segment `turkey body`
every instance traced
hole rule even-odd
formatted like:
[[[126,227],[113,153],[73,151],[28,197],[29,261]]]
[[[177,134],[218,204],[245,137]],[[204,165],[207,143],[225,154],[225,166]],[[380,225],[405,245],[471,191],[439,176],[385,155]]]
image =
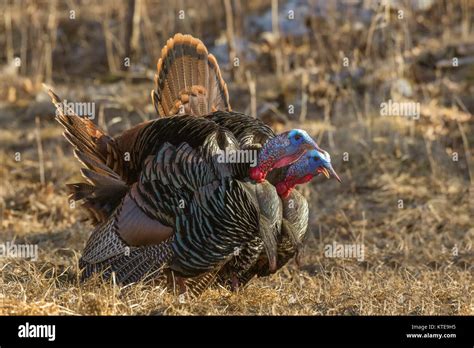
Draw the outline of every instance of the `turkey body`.
[[[271,266],[261,244],[247,245],[243,248],[227,262],[217,274],[216,280],[219,285],[232,289],[245,285],[255,276],[268,276],[285,265],[290,260],[296,256],[301,247],[307,230],[309,210],[307,200],[295,189],[286,199],[278,199],[273,196],[267,200],[260,199],[260,211],[266,211],[267,216],[273,211],[281,210],[280,219],[281,223],[276,242],[277,251],[276,266]],[[243,114],[233,113],[233,114],[217,112],[211,115],[205,116],[228,130],[234,135],[242,149],[259,149],[270,139],[276,135],[269,127],[259,120],[255,119]],[[273,170],[268,177],[268,186],[274,185],[284,177],[286,168]],[[248,166],[243,171],[247,176]]]
[[[211,117],[224,117],[224,112],[201,118],[184,115],[158,119],[138,125],[115,138],[108,137],[84,119],[77,116],[63,115],[58,118],[66,129],[65,136],[74,146],[76,155],[86,167],[81,171],[89,182],[71,185],[72,199],[82,200],[96,226],[87,243],[80,261],[84,279],[99,272],[108,277],[114,272],[117,281],[121,283],[133,282],[154,274],[163,269],[168,269],[183,277],[196,277],[210,272],[224,264],[239,250],[245,250],[250,246],[263,250],[265,235],[275,249],[277,235],[281,227],[281,206],[277,206],[266,214],[259,208],[263,201],[279,201],[275,188],[268,184],[256,184],[240,179],[233,172],[243,172],[238,165],[232,166],[216,161],[221,150],[238,150],[240,145],[231,132],[214,122]]]
[[[255,276],[262,277],[270,275],[287,264],[292,258],[296,257],[299,264],[298,257],[302,247],[306,234],[308,223],[308,214],[309,212],[307,200],[298,191],[293,190],[289,197],[281,200],[282,206],[282,221],[281,230],[278,236],[276,244],[277,252],[277,261],[276,268],[273,269],[260,249],[250,265],[242,262],[236,256],[224,265],[217,276],[216,282],[222,286],[235,290],[236,288],[244,286]]]
[[[107,135],[86,118],[59,112],[57,119],[65,129],[65,136],[75,149],[75,154],[85,167],[81,172],[88,182],[69,185],[72,199],[81,201],[88,212],[94,227],[80,260],[83,279],[99,272],[107,278],[114,274],[119,283],[128,283],[151,277],[158,277],[164,274],[187,278],[187,285],[198,293],[217,280],[222,284],[229,284],[236,280],[243,285],[254,276],[270,274],[295,255],[297,248],[296,229],[304,235],[307,224],[307,204],[303,197],[298,197],[300,209],[290,210],[277,195],[274,185],[284,173],[284,168],[271,171],[267,181],[257,184],[248,178],[250,163],[223,163],[217,159],[223,151],[245,150],[258,152],[275,135],[270,128],[257,119],[231,110],[227,88],[215,59],[198,39],[178,34],[163,49],[155,81],[156,87],[151,94],[153,103],[161,118],[142,123],[114,138]],[[61,104],[59,98],[50,90],[50,95],[56,106]]]

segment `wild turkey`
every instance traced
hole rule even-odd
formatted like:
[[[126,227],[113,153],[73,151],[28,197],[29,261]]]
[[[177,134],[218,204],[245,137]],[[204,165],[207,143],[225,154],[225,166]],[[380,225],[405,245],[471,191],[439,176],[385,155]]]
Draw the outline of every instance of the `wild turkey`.
[[[275,136],[272,130],[262,122],[246,115],[233,112],[217,112],[208,114],[211,110],[220,109],[230,110],[229,97],[226,86],[217,67],[217,62],[210,54],[209,63],[217,73],[215,79],[211,79],[209,84],[196,85],[197,78],[194,74],[207,75],[192,67],[203,66],[203,57],[208,55],[206,48],[200,41],[191,37],[178,34],[173,38],[169,40],[162,51],[162,56],[158,63],[158,73],[155,78],[155,88],[152,92],[152,99],[159,116],[168,116],[175,113],[185,112],[210,119],[230,131],[238,140],[241,149],[250,150],[260,150],[262,146]],[[271,272],[283,266],[297,251],[307,228],[308,218],[308,205],[304,197],[294,190],[290,198],[282,196],[282,201],[277,201],[274,197],[259,208],[268,214],[276,209],[283,209],[282,218],[282,231],[278,235],[277,264],[269,265],[259,243],[251,244],[243,248],[219,271],[217,276],[221,284],[230,284],[233,289],[246,283],[255,269],[257,260],[259,265]],[[273,184],[278,184],[281,190],[283,184],[282,179],[286,177],[286,166],[302,155],[296,151],[294,157],[283,158],[276,164],[267,164],[261,158],[258,167],[253,168],[240,166],[242,171],[238,177],[242,179],[248,175],[258,182],[262,182],[270,168],[279,168],[271,172],[268,181]],[[300,149],[303,151],[312,146],[324,156],[327,152],[319,148],[304,131],[298,130],[287,132],[289,139],[282,138],[285,142],[282,146],[286,147],[294,145],[299,146],[298,140],[312,145]],[[216,98],[216,93],[206,93],[209,85],[214,85],[219,82],[222,97]],[[179,90],[176,83],[182,75],[192,77],[180,81],[188,82],[187,88]],[[269,157],[282,156],[271,154],[272,148],[268,145],[264,151],[260,151],[260,155]],[[193,44],[197,49],[198,57],[190,58]],[[187,65],[177,61],[177,57],[188,61]],[[295,134],[296,138],[291,137]],[[258,274],[263,275],[262,271]]]
[[[208,115],[209,111],[222,108],[226,110],[230,109],[229,99],[226,86],[219,72],[208,84],[195,85],[199,78],[195,75],[207,76],[195,67],[204,67],[202,58],[208,55],[206,48],[200,41],[191,37],[178,34],[172,39],[168,40],[167,44],[162,51],[162,56],[158,63],[158,73],[155,78],[155,89],[151,93],[153,102],[157,111],[160,116],[167,116],[177,113],[189,113],[210,119],[232,132],[239,142],[241,150],[259,150],[275,135],[271,129],[259,120],[253,118],[246,115],[233,112],[216,112]],[[233,258],[218,274],[221,283],[231,283],[233,288],[237,287],[239,278],[250,270],[262,253],[262,244],[257,241],[238,250]],[[266,163],[260,158],[258,167],[240,166],[241,172],[235,174],[241,179],[249,176],[258,182],[263,182],[270,168],[283,168],[299,157],[302,153],[296,151],[294,157],[283,158],[276,164]],[[312,146],[303,146],[301,151],[311,147],[318,148],[306,132],[299,130],[287,131],[288,137],[281,146],[285,147],[298,146],[305,141]],[[274,196],[259,206],[268,215],[277,209],[281,210],[281,201]],[[207,94],[208,86],[216,83],[220,81],[222,97],[214,102],[216,94]],[[282,155],[273,153],[274,149],[269,146],[259,154],[270,158]],[[285,169],[273,171],[269,181],[275,184]],[[299,219],[302,225],[307,226],[307,211],[297,210],[302,215]],[[210,54],[209,65],[213,67],[213,71],[219,71],[216,60]],[[177,88],[177,81],[183,82],[188,87],[181,89]],[[276,270],[278,264],[269,265],[270,270]],[[192,57],[193,44],[198,57]],[[192,76],[188,79],[180,80],[181,76]],[[182,61],[177,61],[178,58],[187,61],[187,65]]]
[[[208,99],[206,95],[207,86],[194,86],[190,81],[188,88],[178,92],[176,85],[176,76],[186,75],[186,69],[175,72],[187,64],[176,64],[175,57],[184,57],[183,52],[190,52],[189,46],[186,50],[179,42],[194,43],[201,57],[207,55],[207,51],[204,45],[198,40],[190,37],[177,34],[174,38],[170,39],[162,51],[162,56],[158,63],[158,74],[155,79],[156,87],[152,92],[152,99],[159,116],[168,116],[173,113],[186,112],[211,119],[215,122],[232,132],[239,142],[241,149],[250,150],[260,150],[268,140],[275,137],[274,131],[262,122],[246,115],[233,112],[217,112],[206,115],[210,110],[202,105],[211,105],[212,101],[202,102]],[[238,250],[232,261],[219,273],[219,278],[234,281],[233,288],[240,274],[249,270],[262,252],[260,243],[256,242]],[[251,177],[259,182],[263,181],[270,166],[266,167],[264,161],[260,160],[260,167],[252,168],[239,166],[244,171],[240,173],[239,178],[247,177],[249,172]],[[306,140],[313,147],[317,147],[306,132],[299,130],[288,132],[290,141],[282,145],[286,147],[293,146],[292,142],[299,146],[298,141]],[[269,214],[276,209],[280,210],[281,202],[273,197],[259,207]],[[221,81],[223,98],[218,99],[221,105],[225,104],[224,109],[230,109],[229,99],[227,89],[219,72],[217,80]],[[272,166],[281,168],[295,160],[302,153],[295,153],[294,158],[287,158]],[[198,70],[192,68],[198,65],[194,59],[187,65],[192,72],[191,76]],[[307,226],[307,212],[301,211],[302,215],[300,220],[303,225]],[[274,170],[271,181],[277,182],[279,170]],[[212,67],[218,66],[212,55],[209,61]],[[276,270],[276,264],[269,268]],[[212,107],[213,111],[219,107]],[[271,151],[272,147],[266,147]],[[202,58],[197,60],[202,62]],[[191,78],[196,82],[196,78]],[[179,98],[174,97],[179,94]],[[293,138],[294,133],[297,137]]]
[[[229,165],[216,160],[223,150],[240,150],[239,142],[230,131],[213,121],[224,117],[224,112],[237,118],[246,116],[229,111],[217,111],[204,118],[186,115],[163,118],[139,124],[114,139],[100,130],[89,120],[61,110],[60,99],[50,90],[51,96],[59,111],[58,120],[65,128],[65,136],[74,145],[77,158],[87,167],[81,171],[88,182],[70,185],[72,199],[82,200],[96,226],[88,241],[80,262],[86,278],[96,271],[108,276],[114,271],[118,281],[124,283],[135,281],[166,266],[180,276],[193,277],[211,273],[227,262],[237,250],[266,247],[270,268],[275,268],[276,238],[280,228],[281,210],[275,188],[265,183],[256,185],[249,180],[243,181],[241,165]],[[227,91],[216,62],[207,52],[201,42],[186,36],[175,37],[169,55],[164,54],[158,65],[157,86],[165,89],[160,93],[152,92],[152,99],[159,113],[170,113],[174,111],[204,112],[217,109],[230,110]],[[260,148],[257,167],[249,171],[261,181],[271,169],[294,162],[307,149],[314,146],[314,142],[305,132],[294,130],[269,138]],[[191,56],[200,67],[196,76],[184,67]],[[169,104],[172,93],[178,92],[179,103]],[[277,202],[274,209],[260,209],[271,205],[268,201]],[[178,75],[177,80],[167,79],[165,74]]]
[[[84,205],[91,213],[97,225],[86,246],[81,261],[85,277],[110,266],[109,272],[115,271],[118,282],[137,281],[147,272],[156,270],[165,263],[173,270],[184,276],[191,277],[210,271],[239,249],[253,243],[265,241],[265,236],[276,235],[281,219],[281,212],[276,209],[271,213],[276,216],[264,215],[259,210],[259,200],[265,200],[272,196],[277,197],[276,191],[272,185],[258,185],[234,179],[226,165],[214,161],[216,152],[225,148],[237,149],[237,142],[230,133],[210,120],[188,116],[178,116],[156,120],[143,127],[130,149],[130,166],[123,165],[122,177],[103,164],[114,158],[122,158],[120,138],[113,139],[100,136],[95,143],[84,140],[88,128],[71,127],[70,119],[86,120],[76,116],[60,115],[59,119],[66,128],[66,136],[76,147],[75,154],[87,168],[81,171],[90,184],[72,184],[72,199],[84,201]],[[92,154],[89,148],[108,140],[104,148],[107,152],[101,154],[99,147],[95,147]],[[152,144],[147,155],[135,147],[148,148],[143,144]],[[176,139],[184,138],[182,133],[192,135],[188,142],[180,142]],[[130,168],[141,167],[138,175]],[[144,156],[143,165],[139,165],[139,156]],[[262,222],[262,218],[268,218],[268,225]],[[269,245],[275,246],[275,242],[270,241]],[[101,162],[101,157],[108,158]],[[78,129],[86,131],[81,134]]]
[[[309,182],[313,177],[317,176],[321,173],[325,175],[328,179],[332,176],[341,182],[341,180],[333,168],[331,162],[330,155],[322,149],[308,151],[285,170],[285,176],[283,180],[276,184],[278,194],[281,198],[283,206],[283,218],[281,230],[277,244],[277,265],[276,269],[279,269],[295,256],[298,264],[300,263],[299,257],[299,253],[306,234],[308,222],[308,204],[306,200],[299,192],[294,190],[296,185]],[[263,277],[269,275],[275,271],[268,263],[268,262],[261,254],[258,259],[251,268],[244,272],[232,270],[237,275],[238,285],[242,286],[255,276]],[[228,275],[229,267],[233,263],[229,262],[223,266],[223,270],[218,276],[219,283],[234,288],[236,284],[231,282]]]

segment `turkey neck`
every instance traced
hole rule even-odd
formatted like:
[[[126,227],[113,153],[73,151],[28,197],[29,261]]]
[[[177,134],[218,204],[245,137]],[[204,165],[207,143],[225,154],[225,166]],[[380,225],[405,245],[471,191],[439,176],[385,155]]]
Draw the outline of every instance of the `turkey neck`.
[[[266,180],[275,186],[277,183],[281,182],[285,179],[288,169],[288,167],[280,167],[282,168],[278,168],[274,169],[267,174]]]

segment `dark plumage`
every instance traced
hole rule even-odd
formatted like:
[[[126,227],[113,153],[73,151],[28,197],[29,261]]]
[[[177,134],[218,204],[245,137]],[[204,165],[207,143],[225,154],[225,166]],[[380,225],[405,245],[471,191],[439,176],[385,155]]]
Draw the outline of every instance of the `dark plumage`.
[[[179,287],[186,286],[194,294],[198,294],[217,279],[223,284],[238,282],[276,270],[296,253],[297,235],[307,227],[307,206],[291,213],[280,199],[274,186],[285,173],[283,167],[273,170],[264,182],[267,173],[275,167],[282,167],[297,160],[314,142],[305,132],[297,130],[278,135],[260,121],[246,115],[230,111],[227,88],[214,57],[208,53],[201,41],[186,35],[179,34],[167,42],[159,62],[152,100],[161,118],[142,123],[113,138],[104,133],[89,120],[60,110],[57,119],[65,129],[64,135],[74,147],[76,157],[86,166],[81,171],[87,182],[69,185],[72,199],[82,201],[95,227],[87,243],[80,261],[84,279],[99,271],[107,278],[114,272],[117,282],[130,283],[151,276],[178,280]],[[217,159],[221,151],[245,150],[258,152],[260,166],[251,168],[249,163],[221,163]],[[52,101],[59,107],[60,99],[50,90]],[[249,178],[249,172],[256,175],[257,183]],[[304,197],[299,197],[301,207],[305,206]],[[298,214],[304,214],[298,222]]]
[[[96,221],[97,225],[87,244],[80,262],[86,277],[99,270],[115,271],[118,282],[128,282],[140,279],[147,273],[165,266],[185,277],[197,276],[212,270],[233,255],[234,251],[259,240],[260,224],[260,214],[254,185],[236,180],[226,165],[215,161],[216,153],[225,148],[238,149],[238,143],[231,133],[210,120],[188,116],[176,116],[156,120],[142,124],[114,139],[107,138],[107,152],[96,154],[92,151],[82,152],[93,140],[82,137],[69,137],[81,159],[90,168],[84,173],[90,184],[73,185],[73,197],[83,197],[88,208],[93,210],[95,206],[106,219]],[[107,154],[111,153],[120,156],[130,153],[130,162],[124,162],[121,179],[117,174],[106,169],[103,162],[114,162],[107,160]],[[101,185],[109,180],[116,182],[120,190],[114,193],[107,191],[102,195]],[[114,195],[119,203],[116,207],[103,204],[109,197]],[[58,119],[67,119],[79,116],[62,114]],[[98,169],[104,167],[100,174]],[[74,134],[72,127],[69,132]]]
[[[276,258],[277,262],[275,266],[270,267],[268,255],[263,252],[262,246],[249,245],[244,248],[227,263],[218,274],[216,279],[219,284],[233,288],[244,285],[255,276],[267,276],[284,266],[289,260],[295,256],[300,249],[307,229],[308,221],[308,204],[305,198],[297,191],[293,191],[290,197],[283,199],[273,195],[262,196],[259,206],[261,213],[271,214],[272,211],[280,215],[280,230],[276,242],[277,253]],[[231,113],[217,113],[205,116],[232,132],[243,149],[260,149],[267,141],[275,136],[272,130],[262,122],[243,114]],[[287,167],[274,170],[269,174],[267,186],[272,186],[283,180],[287,171]],[[248,165],[244,170],[247,177]]]
[[[308,223],[308,204],[305,198],[297,191],[292,191],[289,197],[282,199],[283,207],[283,217],[281,233],[278,240],[277,247],[277,270],[286,265],[292,258],[296,257],[299,264],[298,257],[302,247],[306,234]],[[245,285],[249,280],[255,276],[267,276],[273,273],[270,268],[267,260],[261,255],[258,259],[254,266],[239,279],[240,285]]]
[[[253,277],[257,276],[261,277],[270,275],[285,265],[293,258],[298,256],[305,238],[308,224],[308,204],[305,198],[297,191],[293,190],[288,198],[281,199],[282,211],[282,216],[281,231],[276,242],[277,250],[277,260],[276,267],[271,267],[265,254],[260,251],[258,253],[250,266],[242,263],[236,257],[225,265],[219,273],[216,281],[223,286],[233,289],[246,285]]]

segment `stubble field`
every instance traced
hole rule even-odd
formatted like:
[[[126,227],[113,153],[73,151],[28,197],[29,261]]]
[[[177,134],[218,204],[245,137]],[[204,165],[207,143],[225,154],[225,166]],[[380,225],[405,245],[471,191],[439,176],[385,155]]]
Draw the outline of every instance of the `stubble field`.
[[[472,18],[465,34],[463,12],[455,6],[436,1],[430,10],[407,12],[409,34],[395,18],[388,23],[390,31],[377,27],[378,15],[387,15],[387,11],[374,9],[370,20],[361,27],[360,39],[348,43],[355,20],[343,9],[326,18],[310,17],[304,34],[281,28],[280,36],[287,35],[293,39],[258,40],[251,44],[263,46],[242,62],[244,71],[233,72],[221,62],[234,110],[251,113],[255,100],[257,114],[276,129],[305,128],[331,155],[343,184],[319,177],[301,189],[310,202],[310,224],[300,267],[293,261],[271,277],[253,279],[248,286],[234,293],[222,288],[207,289],[198,299],[175,295],[156,284],[139,283],[123,287],[96,278],[85,283],[79,283],[77,261],[91,230],[89,223],[81,221],[85,216],[78,205],[70,205],[64,184],[81,180],[77,162],[40,84],[48,78],[46,67],[38,73],[30,62],[25,71],[12,73],[7,68],[7,58],[0,55],[0,64],[6,63],[0,78],[0,243],[37,245],[38,254],[36,260],[0,257],[0,315],[64,314],[64,315],[473,315],[474,173],[472,144],[474,143],[472,113],[474,112],[474,61],[456,67],[444,67],[453,57],[474,57]],[[58,71],[47,81],[61,97],[70,101],[96,101],[97,122],[113,135],[155,115],[148,94],[153,84],[146,74],[139,78],[108,72],[112,58],[93,50],[98,57],[84,71],[75,72],[74,55],[56,51],[71,45],[58,39],[52,66]],[[201,36],[218,58],[228,23],[224,20],[206,30],[206,17],[195,16],[191,24],[168,24],[167,29],[158,29],[153,46],[159,47],[177,30]],[[419,102],[419,118],[381,116],[380,103],[389,99]],[[66,5],[58,5],[57,26],[80,42],[86,38],[81,30],[90,22],[96,23],[96,16],[81,16],[73,24],[60,16]],[[326,250],[337,245],[358,245],[364,252],[359,257],[331,257]],[[150,57],[141,63],[152,71],[160,49],[142,46],[136,56]],[[250,32],[235,30],[237,52],[250,50]],[[271,1],[257,1],[255,7],[239,9],[243,14],[271,13]],[[13,43],[21,40],[21,31],[14,26],[24,20],[17,16],[15,1],[9,8],[13,19]],[[120,4],[110,12],[113,32],[115,16],[120,17]],[[83,77],[93,68],[105,64],[105,71],[90,72],[90,79]],[[443,32],[436,25],[436,16],[445,21]],[[141,35],[149,37],[146,16]],[[344,53],[350,57],[351,67],[344,67]],[[35,51],[28,47],[29,62],[35,59]],[[458,2],[473,15],[474,7]],[[0,48],[9,40],[0,34]],[[85,13],[80,1],[72,1]],[[15,55],[21,44],[12,45]],[[142,6],[152,6],[152,2],[143,1]],[[97,3],[94,11],[105,10]],[[29,0],[28,8],[39,4]],[[277,63],[288,58],[291,63]]]

